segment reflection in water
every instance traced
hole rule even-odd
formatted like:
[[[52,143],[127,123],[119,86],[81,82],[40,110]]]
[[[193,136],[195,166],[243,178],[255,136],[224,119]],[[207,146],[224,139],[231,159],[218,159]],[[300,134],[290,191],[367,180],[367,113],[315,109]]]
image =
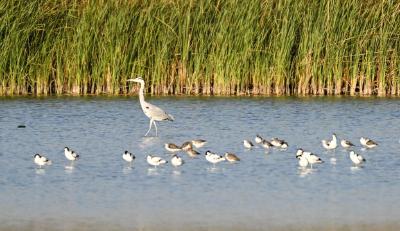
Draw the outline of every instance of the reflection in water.
[[[298,173],[300,177],[304,177],[317,171],[316,170],[316,169],[304,167],[299,167],[299,171]]]
[[[174,169],[172,173],[174,174],[172,175],[176,177],[181,175],[182,173],[182,171],[177,169]]]
[[[356,172],[362,169],[364,167],[362,166],[351,166],[350,168],[352,172]]]
[[[331,157],[330,159],[330,163],[334,165],[336,165],[337,159],[335,157]]]
[[[131,164],[128,166],[124,167],[122,171],[124,175],[125,174],[126,175],[131,173],[133,169],[133,166],[132,168]]]
[[[219,167],[215,165],[211,165],[213,166],[207,168],[207,172],[212,173],[222,173],[224,169]]]
[[[159,139],[159,137],[151,137],[147,136],[149,137],[143,137],[141,138],[141,142],[139,143],[139,147],[142,149],[144,149],[155,144],[156,144]]]
[[[159,175],[158,169],[155,167],[149,167],[147,170],[147,175],[150,176],[155,176]]]
[[[66,165],[64,169],[66,173],[70,174],[73,173],[73,172],[75,168],[73,163],[69,164],[71,165]]]
[[[44,175],[46,173],[44,168],[36,168],[36,172],[35,170],[36,174],[40,175]]]

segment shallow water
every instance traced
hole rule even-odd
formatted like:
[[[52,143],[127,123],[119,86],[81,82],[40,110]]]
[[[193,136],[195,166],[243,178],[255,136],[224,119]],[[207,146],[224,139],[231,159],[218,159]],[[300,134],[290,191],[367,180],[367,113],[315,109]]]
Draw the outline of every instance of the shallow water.
[[[176,121],[158,123],[159,137],[142,137],[148,128],[148,120],[141,111],[137,97],[59,97],[43,98],[0,98],[0,225],[2,229],[57,230],[75,229],[81,227],[109,230],[133,229],[148,230],[208,229],[212,227],[222,229],[240,228],[257,230],[268,227],[301,229],[300,227],[323,227],[333,230],[343,227],[355,227],[346,230],[362,230],[371,225],[378,227],[391,226],[399,228],[400,206],[400,110],[400,99],[364,98],[339,98],[323,97],[293,98],[289,97],[269,98],[166,97],[148,99],[175,116]],[[149,167],[145,160],[146,154],[156,154],[170,159],[162,145],[167,142],[181,143],[194,138],[208,139],[207,145],[199,150],[203,153],[208,149],[221,154],[227,151],[236,153],[242,160],[239,164],[220,163],[214,167],[205,160],[203,155],[195,160],[181,153],[186,162],[181,168],[173,168],[170,164],[157,168]],[[368,160],[363,168],[354,168],[346,151],[339,147],[335,152],[323,151],[321,139],[329,139],[332,132],[357,144],[356,150]],[[257,133],[267,138],[280,137],[288,141],[290,147],[286,150],[273,150],[267,153],[260,147],[250,151],[243,149],[242,139],[253,139]],[[302,170],[298,168],[295,152],[298,147],[318,153],[325,162],[310,169]],[[44,153],[54,164],[40,170],[33,163],[34,153]],[[362,150],[358,142],[360,135],[375,139],[380,144],[376,149]],[[64,146],[69,146],[82,156],[71,168],[63,153]],[[120,158],[125,149],[131,151],[137,156],[131,168]],[[331,158],[336,158],[336,163],[330,162]],[[16,127],[25,124],[25,129]]]

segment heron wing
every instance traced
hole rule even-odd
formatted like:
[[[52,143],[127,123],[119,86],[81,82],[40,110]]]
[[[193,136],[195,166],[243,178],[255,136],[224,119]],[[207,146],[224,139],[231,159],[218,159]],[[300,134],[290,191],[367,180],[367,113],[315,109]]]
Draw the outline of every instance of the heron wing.
[[[142,108],[144,112],[148,117],[157,121],[166,120],[173,120],[173,117],[160,108],[156,106],[146,102],[143,106]]]

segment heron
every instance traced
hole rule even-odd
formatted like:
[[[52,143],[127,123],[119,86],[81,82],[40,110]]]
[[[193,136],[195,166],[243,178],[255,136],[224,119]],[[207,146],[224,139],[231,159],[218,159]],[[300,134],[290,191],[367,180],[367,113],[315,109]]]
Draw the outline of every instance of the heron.
[[[139,98],[140,104],[142,109],[144,113],[150,120],[149,128],[145,135],[143,136],[147,136],[149,132],[150,132],[153,125],[153,123],[156,131],[156,137],[157,135],[157,128],[156,121],[162,121],[167,120],[172,121],[174,120],[173,116],[165,112],[165,111],[158,107],[145,101],[144,96],[144,81],[142,77],[138,77],[134,79],[130,79],[126,80],[129,82],[133,82],[140,83]]]

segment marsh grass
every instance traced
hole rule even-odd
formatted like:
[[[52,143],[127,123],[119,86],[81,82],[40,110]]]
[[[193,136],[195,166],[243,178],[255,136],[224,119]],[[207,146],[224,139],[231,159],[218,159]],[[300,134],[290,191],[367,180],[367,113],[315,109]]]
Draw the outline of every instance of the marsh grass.
[[[134,94],[138,88],[126,83],[126,79],[140,75],[145,78],[148,92],[152,94],[190,94],[241,95],[252,94],[275,95],[288,94],[309,95],[400,95],[399,71],[400,67],[399,51],[400,45],[400,1],[351,0],[347,1],[269,0],[242,1],[236,0],[221,1],[191,0],[151,0],[147,1],[131,0],[96,1],[74,0],[38,0],[26,1],[10,0],[0,2],[0,95],[25,94]]]

